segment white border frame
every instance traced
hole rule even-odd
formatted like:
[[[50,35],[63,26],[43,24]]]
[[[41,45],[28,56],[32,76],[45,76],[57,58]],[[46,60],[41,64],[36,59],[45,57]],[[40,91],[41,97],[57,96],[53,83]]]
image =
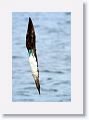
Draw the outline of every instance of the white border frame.
[[[17,0],[9,1],[11,0],[4,1],[6,0],[1,0],[0,3],[0,51],[0,113],[7,114],[83,114],[83,1],[81,0],[56,0],[27,0],[29,1],[23,0]],[[71,102],[12,102],[12,15],[11,17],[12,12],[71,12]]]

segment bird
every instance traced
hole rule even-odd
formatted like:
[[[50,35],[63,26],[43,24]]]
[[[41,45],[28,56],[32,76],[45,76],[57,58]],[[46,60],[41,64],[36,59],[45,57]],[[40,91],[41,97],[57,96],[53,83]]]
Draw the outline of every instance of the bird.
[[[40,85],[39,76],[38,61],[36,51],[36,37],[34,27],[31,19],[29,16],[28,26],[26,36],[26,46],[28,53],[29,57],[29,61],[32,72],[33,77],[36,85],[36,87],[40,95]]]

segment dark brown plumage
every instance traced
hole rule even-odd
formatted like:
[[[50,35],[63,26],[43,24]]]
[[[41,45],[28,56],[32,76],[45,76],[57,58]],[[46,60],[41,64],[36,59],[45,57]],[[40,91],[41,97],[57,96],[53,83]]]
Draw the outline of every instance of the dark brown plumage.
[[[36,52],[36,43],[35,45],[36,41],[36,38],[33,24],[31,18],[29,16],[29,20],[28,27],[26,37],[26,46],[28,51],[32,49],[33,49],[36,59],[37,63],[37,67],[38,66],[38,62]]]
[[[28,27],[26,37],[26,47],[28,51],[30,57],[30,54],[32,51],[33,58],[35,56],[37,64],[37,70],[38,76],[33,73],[33,75],[37,89],[38,89],[40,95],[40,89],[39,76],[38,63],[36,52],[36,39],[34,27],[32,21],[30,17],[29,18]],[[29,52],[30,50],[30,53]]]
[[[36,48],[35,43],[35,33],[34,29],[31,18],[29,18],[28,29],[27,28],[26,41],[26,46],[28,50],[31,49],[35,49]]]

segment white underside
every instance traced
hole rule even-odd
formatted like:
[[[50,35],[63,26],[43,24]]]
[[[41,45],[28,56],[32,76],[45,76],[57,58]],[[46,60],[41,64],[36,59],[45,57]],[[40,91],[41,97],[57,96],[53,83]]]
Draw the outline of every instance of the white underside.
[[[32,53],[29,58],[29,62],[31,67],[32,73],[34,77],[35,81],[38,76],[38,73],[37,64],[35,56],[32,56]]]

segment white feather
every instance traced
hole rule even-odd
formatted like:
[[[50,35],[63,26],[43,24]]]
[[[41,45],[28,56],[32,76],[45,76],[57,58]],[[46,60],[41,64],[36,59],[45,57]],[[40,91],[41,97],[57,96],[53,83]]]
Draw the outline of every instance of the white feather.
[[[34,77],[35,81],[38,76],[38,71],[37,64],[35,56],[34,56],[31,54],[29,58],[29,62],[31,67],[32,73]]]

